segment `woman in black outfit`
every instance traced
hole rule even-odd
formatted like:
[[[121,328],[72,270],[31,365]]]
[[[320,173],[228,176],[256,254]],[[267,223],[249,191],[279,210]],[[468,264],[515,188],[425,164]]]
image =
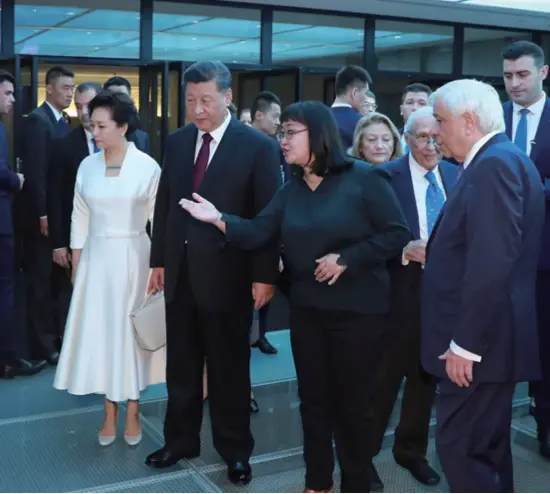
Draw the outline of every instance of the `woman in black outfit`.
[[[405,218],[389,183],[389,176],[385,171],[347,156],[340,143],[338,129],[329,109],[320,102],[300,102],[289,106],[281,117],[282,129],[279,135],[286,161],[299,167],[299,172],[277,192],[270,204],[254,219],[245,219],[217,211],[214,205],[197,195],[193,196],[197,202],[181,200],[182,207],[198,220],[211,223],[226,235],[227,248],[256,249],[275,237],[281,236],[285,254],[285,268],[289,272],[291,312],[290,321],[292,347],[298,379],[304,435],[304,456],[306,464],[306,492],[329,492],[333,486],[333,436],[342,473],[341,492],[369,492],[369,474],[370,383],[389,304],[389,281],[386,262],[400,253],[410,238]]]

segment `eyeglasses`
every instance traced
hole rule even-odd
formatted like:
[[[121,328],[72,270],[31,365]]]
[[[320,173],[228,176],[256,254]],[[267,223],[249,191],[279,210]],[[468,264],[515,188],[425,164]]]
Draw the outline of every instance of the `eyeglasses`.
[[[431,144],[435,147],[439,147],[436,136],[414,136],[413,134],[409,133],[408,133],[417,143],[420,147],[425,147]]]
[[[307,128],[303,128],[305,129],[295,130],[291,129],[285,130],[281,130],[277,133],[277,137],[278,141],[281,141],[286,138],[286,139],[290,140],[297,134],[304,132],[308,130]]]
[[[375,103],[368,103],[364,105],[368,110],[373,112],[376,111],[377,107],[377,104]]]

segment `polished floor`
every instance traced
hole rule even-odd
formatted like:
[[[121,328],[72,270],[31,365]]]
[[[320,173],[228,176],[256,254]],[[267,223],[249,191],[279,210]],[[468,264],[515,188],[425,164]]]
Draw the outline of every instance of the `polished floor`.
[[[144,394],[141,408],[144,439],[137,448],[129,448],[121,438],[108,448],[100,448],[96,439],[97,430],[102,418],[102,398],[97,396],[75,397],[52,389],[53,369],[32,378],[0,381],[0,492],[263,492],[302,492],[303,486],[302,437],[295,377],[287,330],[270,334],[270,340],[280,349],[276,356],[267,356],[253,350],[251,370],[255,394],[262,410],[251,419],[257,446],[252,459],[254,479],[247,488],[236,488],[227,482],[224,466],[212,447],[207,414],[204,422],[202,457],[192,461],[182,461],[174,468],[162,471],[153,470],[143,465],[146,455],[162,445],[162,423],[165,407],[165,386],[154,386]],[[550,462],[545,462],[537,456],[532,420],[527,414],[526,388],[519,386],[516,395],[513,444],[517,492],[550,492]],[[444,481],[438,488],[427,489],[414,481],[408,473],[393,463],[390,448],[386,448],[375,461],[388,492],[449,492]],[[432,444],[429,455],[434,466],[439,467]],[[399,413],[398,406],[392,419],[393,425]],[[391,443],[391,427],[387,436],[387,445]],[[334,479],[338,485],[338,471]]]

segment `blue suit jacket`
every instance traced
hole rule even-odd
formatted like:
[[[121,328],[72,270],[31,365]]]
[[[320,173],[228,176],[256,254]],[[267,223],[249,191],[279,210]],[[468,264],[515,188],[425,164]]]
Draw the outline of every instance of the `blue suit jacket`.
[[[0,123],[0,235],[13,235],[12,214],[11,202],[12,200],[12,193],[19,190],[20,182],[17,174],[10,170],[9,165],[8,146],[6,132],[2,123]]]
[[[422,363],[426,371],[440,377],[445,377],[444,362],[438,359],[449,347],[451,340],[464,349],[482,356],[482,361],[474,366],[474,379],[478,382],[515,382],[533,380],[539,377],[539,357],[535,302],[535,283],[544,219],[545,197],[539,174],[532,161],[502,133],[490,139],[476,155],[454,188],[434,228],[427,250],[427,262],[424,272],[422,290]]]
[[[419,220],[409,164],[409,153],[402,157],[384,164],[382,168],[389,172],[392,176],[391,184],[398,198],[405,215],[412,236],[412,240],[420,239]],[[439,169],[447,197],[448,197],[457,180],[458,172],[458,167],[445,161],[440,162]]]
[[[353,137],[357,124],[362,117],[362,115],[354,109],[350,107],[333,107],[331,110],[339,129],[342,141],[346,150],[353,146]]]
[[[533,140],[530,156],[538,170],[545,187],[546,205],[546,217],[544,229],[542,237],[542,246],[539,261],[538,270],[550,271],[550,137],[550,98],[547,98],[534,141]],[[512,139],[513,121],[513,106],[510,100],[503,105],[506,127],[506,132],[509,138]]]

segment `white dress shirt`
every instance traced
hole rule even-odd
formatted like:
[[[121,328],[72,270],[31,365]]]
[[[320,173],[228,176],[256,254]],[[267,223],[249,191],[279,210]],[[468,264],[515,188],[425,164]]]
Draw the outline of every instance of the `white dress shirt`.
[[[492,137],[493,137],[500,132],[497,131],[490,133],[483,137],[471,148],[464,161],[463,166],[464,170],[468,167],[479,151]],[[481,362],[482,357],[478,355],[468,351],[462,348],[453,341],[451,341],[450,346],[450,350],[455,354],[463,358],[476,362]]]
[[[344,107],[348,108],[352,108],[353,107],[349,104],[348,103],[334,102],[331,106],[331,108]]]
[[[210,148],[208,165],[209,165],[216,151],[231,120],[231,115],[228,111],[224,120],[220,126],[216,129],[209,133],[211,135],[212,139],[210,143]],[[196,161],[200,150],[202,146],[203,141],[203,137],[206,132],[199,129],[198,132],[195,151],[195,163]]]
[[[94,139],[92,134],[89,130],[85,129],[84,128],[84,132],[86,137],[89,153],[89,155],[94,154],[95,146]]]
[[[532,145],[534,142],[540,121],[546,102],[546,94],[543,94],[539,100],[527,108],[529,112],[526,117],[527,119],[527,141],[526,154],[530,155],[532,149]],[[518,124],[521,117],[520,111],[525,108],[514,102],[513,103],[512,134],[512,142],[515,138]]]
[[[415,159],[411,153],[409,153],[409,166],[411,174],[412,183],[418,217],[419,223],[419,227],[420,239],[427,242],[429,238],[428,229],[427,211],[426,206],[426,194],[430,183],[425,176],[429,171],[422,167]],[[432,170],[446,200],[446,192],[440,172],[438,165]],[[409,264],[409,260],[405,259],[403,252],[402,261],[402,265],[405,266]]]

